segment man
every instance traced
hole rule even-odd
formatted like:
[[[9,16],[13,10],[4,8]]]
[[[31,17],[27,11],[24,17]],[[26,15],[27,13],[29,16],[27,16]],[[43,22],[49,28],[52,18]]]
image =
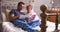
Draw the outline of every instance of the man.
[[[23,2],[19,2],[17,6],[17,9],[12,9],[9,16],[10,16],[10,20],[14,25],[23,29],[29,32],[39,32],[39,31],[32,29],[31,26],[29,26],[27,22],[25,22],[26,19],[24,15],[25,15],[22,11],[21,13],[22,8],[23,10],[24,4]],[[26,27],[27,27],[27,28],[26,29]]]
[[[19,16],[19,12],[23,9],[24,5],[24,3],[23,2],[19,2],[17,6],[17,9],[12,9],[9,16],[10,16],[10,21],[14,19],[15,19],[19,18],[20,14]],[[15,14],[15,12],[16,12],[16,13]],[[22,12],[22,14],[23,14],[23,13]]]

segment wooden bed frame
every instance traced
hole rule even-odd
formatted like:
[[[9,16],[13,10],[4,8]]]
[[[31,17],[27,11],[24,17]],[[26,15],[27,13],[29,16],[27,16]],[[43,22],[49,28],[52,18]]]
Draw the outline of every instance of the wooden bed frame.
[[[55,31],[53,32],[58,32],[59,30],[58,29],[58,25],[60,22],[60,11],[58,10],[49,10],[45,11],[45,12],[47,16],[46,19],[48,21],[54,22],[55,24]]]
[[[48,21],[54,22],[55,24],[56,20],[56,14],[58,17],[58,23],[60,23],[60,11],[54,10],[48,10],[45,12],[47,16],[46,19]],[[57,14],[58,12],[58,16]]]

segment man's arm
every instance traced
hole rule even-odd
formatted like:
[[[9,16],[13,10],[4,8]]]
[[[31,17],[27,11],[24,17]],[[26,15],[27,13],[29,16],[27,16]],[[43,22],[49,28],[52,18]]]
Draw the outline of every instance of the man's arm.
[[[10,21],[14,19],[20,18],[19,17],[17,14],[16,9],[12,9],[9,13],[9,17]]]
[[[14,19],[16,19],[20,17],[16,15],[16,16],[13,14],[9,14],[9,17],[10,21]]]

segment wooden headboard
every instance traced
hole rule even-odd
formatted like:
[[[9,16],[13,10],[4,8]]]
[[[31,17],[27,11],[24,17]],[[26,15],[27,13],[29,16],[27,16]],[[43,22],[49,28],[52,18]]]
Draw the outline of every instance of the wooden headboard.
[[[58,12],[58,23],[60,23],[60,11],[56,10],[46,10],[45,12],[47,16],[46,19],[47,21],[56,22],[56,16]]]

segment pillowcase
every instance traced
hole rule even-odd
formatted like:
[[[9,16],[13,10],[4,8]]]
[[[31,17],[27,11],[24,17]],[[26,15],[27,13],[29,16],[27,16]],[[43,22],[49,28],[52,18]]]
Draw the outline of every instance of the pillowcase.
[[[10,10],[8,9],[6,9],[6,21],[9,21],[9,14]]]

